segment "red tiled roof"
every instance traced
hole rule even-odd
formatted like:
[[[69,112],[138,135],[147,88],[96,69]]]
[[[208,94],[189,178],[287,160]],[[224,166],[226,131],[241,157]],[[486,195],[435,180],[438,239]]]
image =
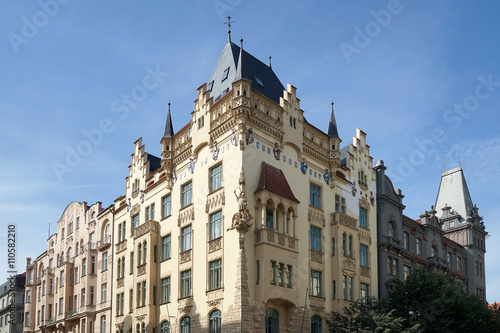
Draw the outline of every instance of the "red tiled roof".
[[[285,176],[281,170],[270,165],[262,161],[261,167],[261,171],[259,179],[255,193],[259,191],[264,189],[268,191],[279,195],[289,199],[298,203],[300,203],[293,193],[287,181]]]

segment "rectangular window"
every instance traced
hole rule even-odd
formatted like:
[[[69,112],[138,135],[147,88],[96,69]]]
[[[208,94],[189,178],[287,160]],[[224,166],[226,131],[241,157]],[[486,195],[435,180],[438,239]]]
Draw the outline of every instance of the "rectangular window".
[[[120,305],[121,299],[120,294],[117,294],[116,303],[117,307],[116,308],[116,316],[120,316],[121,315],[120,312],[121,303]]]
[[[183,252],[191,249],[191,234],[192,236],[191,230],[192,230],[191,226],[186,226],[188,227],[183,228],[181,234],[182,235],[181,252]]]
[[[139,214],[137,214],[132,217],[132,227],[131,234],[133,235],[135,234],[135,230],[139,225],[140,221],[140,218]]]
[[[63,287],[65,284],[65,272],[64,270],[60,272],[60,287]]]
[[[108,267],[108,255],[107,251],[102,254],[102,271],[106,271]]]
[[[169,195],[163,198],[162,199],[162,219],[163,219],[171,215],[171,196]]]
[[[260,263],[258,259],[256,262],[256,284],[258,285],[260,281]]]
[[[142,293],[141,283],[137,283],[137,307],[140,307],[141,305],[141,291]]]
[[[366,267],[368,267],[368,247],[364,245],[360,244],[360,265]]]
[[[162,260],[165,260],[170,258],[171,256],[171,235],[168,235],[162,238]]]
[[[182,193],[181,208],[183,208],[192,203],[192,182],[190,182],[182,186]]]
[[[210,290],[219,289],[221,286],[221,272],[222,274],[221,267],[221,259],[220,259],[210,262],[210,269],[209,276],[210,274],[209,282],[209,286]]]
[[[166,277],[161,280],[161,303],[165,303],[170,301],[170,277]]]
[[[322,295],[322,285],[321,281],[322,277],[322,273],[318,271],[312,270],[311,271],[311,294],[312,296],[321,297]]]
[[[285,265],[283,263],[279,263],[278,268],[278,285],[283,286],[284,286],[285,281],[284,277],[285,269],[284,270]]]
[[[354,293],[353,286],[354,288],[353,281],[353,277],[349,277],[349,298],[352,302]]]
[[[220,164],[210,169],[210,192],[212,192],[222,187],[222,164]]]
[[[96,262],[95,258],[96,259],[94,255],[93,257],[92,255],[91,260],[90,274],[95,274],[95,263],[96,265],[95,260]]]
[[[101,302],[106,302],[107,300],[107,283],[103,283],[101,286]]]
[[[142,284],[142,306],[144,306],[146,302],[146,281],[143,281]]]
[[[155,218],[155,203],[151,204],[151,219],[154,220]]]
[[[361,302],[366,304],[367,300],[369,297],[369,285],[367,284],[361,283],[360,286],[360,298]]]
[[[367,228],[368,228],[367,214],[367,210],[361,207],[359,209],[359,217],[360,227]]]
[[[84,306],[86,303],[86,292],[85,288],[82,288],[81,291],[81,306]]]
[[[218,238],[222,236],[222,212],[220,211],[216,213],[211,215],[210,216],[210,240],[212,240]]]
[[[403,268],[403,281],[407,281],[406,280],[411,273],[411,267],[404,265]]]
[[[129,312],[131,313],[133,310],[133,289],[130,289],[129,292]]]
[[[321,209],[321,189],[320,187],[313,184],[310,184],[310,205],[319,209]]]
[[[335,246],[336,248],[335,238],[332,238],[332,256],[335,256]]]
[[[340,210],[340,197],[339,195],[335,195],[335,212],[339,212]]]
[[[150,220],[150,207],[146,207],[145,212],[145,220],[146,222]]]
[[[332,282],[332,299],[335,300],[336,298],[336,282],[334,279]]]
[[[293,287],[292,282],[292,267],[291,265],[287,265],[287,271],[288,283],[287,287],[290,288],[292,288]]]
[[[31,322],[30,324],[30,312],[26,312],[25,317],[25,326],[30,326]]]
[[[94,286],[91,286],[90,289],[90,296],[89,294],[90,298],[89,303],[90,305],[94,305]]]
[[[191,270],[189,270],[181,272],[181,298],[190,296],[191,294]]]
[[[271,261],[270,264],[271,264],[271,268],[270,275],[271,273],[270,283],[274,285],[276,284],[276,263],[275,261]]]
[[[62,315],[64,311],[64,298],[61,297],[59,300],[59,314]]]
[[[314,251],[320,252],[322,251],[321,244],[321,229],[317,228],[313,226],[310,226],[310,249]]]
[[[341,213],[345,214],[346,212],[346,201],[344,197],[341,197]]]
[[[343,255],[346,256],[348,255],[347,242],[347,236],[345,232],[343,235]]]
[[[133,274],[134,260],[134,252],[131,252],[130,257],[130,274]]]
[[[348,300],[348,296],[347,281],[347,276],[345,275],[343,275],[343,286],[342,284],[343,292],[343,296],[344,300]]]
[[[26,298],[25,296],[26,302],[26,303],[30,303],[31,301],[31,290],[27,290],[26,293]]]

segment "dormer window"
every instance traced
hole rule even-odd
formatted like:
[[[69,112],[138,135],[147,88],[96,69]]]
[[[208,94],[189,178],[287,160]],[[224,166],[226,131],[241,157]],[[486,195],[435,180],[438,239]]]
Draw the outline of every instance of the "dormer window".
[[[224,71],[223,76],[221,82],[222,82],[226,79],[228,78],[230,67],[229,67]]]
[[[209,83],[208,88],[209,89],[207,90],[212,91],[214,83],[214,80],[213,80]]]
[[[264,87],[263,82],[260,80],[261,79],[255,76],[256,83],[257,82],[260,86]]]
[[[223,92],[223,94],[224,96],[227,92],[228,94],[229,88],[226,88]]]

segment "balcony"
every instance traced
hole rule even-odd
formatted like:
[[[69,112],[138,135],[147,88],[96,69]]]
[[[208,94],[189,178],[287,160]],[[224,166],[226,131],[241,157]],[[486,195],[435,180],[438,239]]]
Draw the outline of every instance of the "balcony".
[[[366,277],[370,278],[370,268],[365,266],[360,266],[360,275]]]
[[[111,236],[108,235],[108,236],[104,238],[105,239],[99,241],[97,247],[99,251],[103,251],[107,249],[111,246]]]
[[[283,234],[269,229],[263,228],[261,229],[255,230],[255,246],[262,244],[267,244],[288,250],[291,250],[298,253],[298,238],[294,238],[293,236]]]
[[[51,274],[53,277],[54,273],[54,269],[51,267],[49,267],[44,270],[46,274],[50,276]]]
[[[138,267],[138,271],[137,276],[140,276],[146,274],[146,272],[147,264],[143,264],[139,266]]]
[[[141,225],[138,226],[135,230],[134,240],[144,235],[153,231],[157,232],[159,223],[157,221],[151,220],[150,220]]]
[[[323,263],[323,253],[317,251],[311,250],[310,249],[311,261],[319,263]]]
[[[336,212],[331,214],[332,219],[331,224],[333,226],[337,224],[339,224],[345,226],[354,230],[357,230],[357,220],[343,213],[339,212]]]
[[[118,254],[126,250],[127,248],[127,240],[124,240],[120,242],[121,243],[116,244],[116,254]]]
[[[396,239],[391,236],[392,237],[386,236],[382,236],[382,242],[386,244],[394,245],[398,247],[400,247],[401,242],[400,241]]]

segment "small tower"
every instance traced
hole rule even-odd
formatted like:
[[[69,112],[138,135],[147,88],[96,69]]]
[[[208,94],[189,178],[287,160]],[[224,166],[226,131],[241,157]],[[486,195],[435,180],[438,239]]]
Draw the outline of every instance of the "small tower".
[[[171,186],[171,181],[173,153],[173,139],[174,133],[171,116],[170,107],[170,101],[168,104],[168,110],[166,122],[165,127],[164,134],[160,142],[162,146],[161,161],[161,166],[165,171],[167,176],[168,184],[167,186]]]
[[[340,151],[340,146],[341,140],[339,136],[335,117],[334,110],[334,103],[332,100],[331,107],[331,114],[329,122],[328,132],[330,153],[330,176],[333,180],[334,172],[334,168],[341,166]],[[333,186],[333,182],[331,182],[331,186]]]

